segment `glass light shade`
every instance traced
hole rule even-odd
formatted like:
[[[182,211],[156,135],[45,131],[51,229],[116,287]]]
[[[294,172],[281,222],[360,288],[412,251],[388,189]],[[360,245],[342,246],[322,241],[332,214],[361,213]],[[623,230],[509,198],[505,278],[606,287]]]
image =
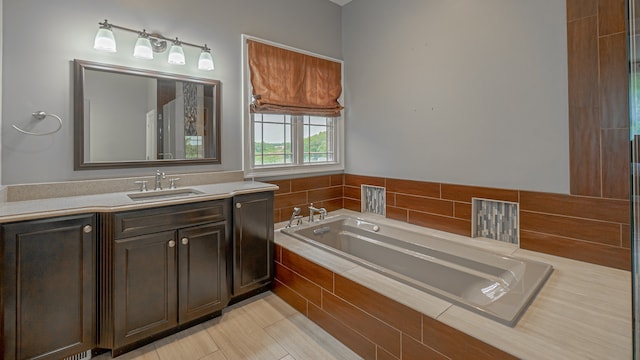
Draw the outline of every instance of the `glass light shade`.
[[[214,65],[211,53],[207,50],[203,50],[200,55],[199,58],[198,65],[198,69],[201,70],[209,71],[214,70]]]
[[[110,28],[100,27],[95,37],[94,44],[94,49],[107,52],[116,52],[116,42],[113,33]]]
[[[168,62],[169,64],[180,65],[184,65],[185,63],[185,58],[182,46],[175,44],[171,46],[168,57]]]
[[[145,59],[153,59],[153,52],[150,41],[148,37],[140,36],[137,40],[134,49],[134,54],[133,52],[134,57]]]

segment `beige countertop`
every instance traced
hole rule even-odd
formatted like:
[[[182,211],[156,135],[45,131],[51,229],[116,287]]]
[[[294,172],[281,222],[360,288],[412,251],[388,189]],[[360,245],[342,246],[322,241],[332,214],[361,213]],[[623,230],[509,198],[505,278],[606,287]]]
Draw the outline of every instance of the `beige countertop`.
[[[632,359],[631,277],[630,272],[520,249],[514,245],[486,239],[474,239],[412,225],[375,216],[371,216],[347,210],[339,210],[329,215],[346,214],[364,218],[372,222],[405,228],[409,230],[492,251],[501,254],[548,263],[554,267],[554,271],[516,326],[511,328],[416,289],[383,276],[378,273],[283,234],[279,230],[285,223],[277,224],[275,238],[276,243],[310,260],[399,302],[496,347],[524,359]]]
[[[101,194],[58,197],[53,197],[44,199],[0,202],[0,223],[19,221],[57,216],[96,212],[113,212],[189,203],[228,198],[236,195],[252,193],[263,191],[274,191],[279,188],[272,184],[250,181],[235,181],[221,183],[181,187],[177,189],[193,189],[203,194],[198,194],[175,197],[135,200],[131,199],[127,194],[135,194],[140,192],[134,190],[123,192],[117,192]],[[147,192],[159,195],[172,190],[152,191]]]

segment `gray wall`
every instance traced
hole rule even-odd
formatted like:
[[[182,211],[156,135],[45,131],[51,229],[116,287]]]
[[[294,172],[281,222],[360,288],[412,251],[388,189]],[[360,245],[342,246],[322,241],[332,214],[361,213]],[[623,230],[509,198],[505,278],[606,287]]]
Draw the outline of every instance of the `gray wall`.
[[[240,170],[242,166],[241,143],[241,34],[244,33],[333,57],[341,58],[341,7],[326,0],[198,0],[172,1],[165,0],[111,1],[61,0],[56,1],[4,0],[2,19],[4,34],[4,57],[2,65],[2,184],[26,183],[151,174],[153,169],[108,170],[102,171],[73,171],[73,135],[72,62],[74,58],[217,79],[222,81],[222,164],[218,166],[167,168],[169,172],[190,171]],[[94,36],[98,27],[97,23],[106,18],[114,24],[153,32],[195,43],[206,43],[212,48],[216,69],[212,72],[197,71],[197,49],[184,47],[189,63],[182,68],[166,64],[166,54],[151,61],[135,59],[131,54],[136,35],[114,30],[120,52],[113,54],[97,52],[92,48]],[[54,135],[42,137],[25,136],[10,128],[12,122],[27,128],[33,125],[31,114],[35,109],[59,114],[65,122],[63,129]]]
[[[346,78],[346,169],[347,173],[472,185],[568,193],[569,183],[566,17],[565,1],[553,0],[354,0],[342,9],[343,53]]]

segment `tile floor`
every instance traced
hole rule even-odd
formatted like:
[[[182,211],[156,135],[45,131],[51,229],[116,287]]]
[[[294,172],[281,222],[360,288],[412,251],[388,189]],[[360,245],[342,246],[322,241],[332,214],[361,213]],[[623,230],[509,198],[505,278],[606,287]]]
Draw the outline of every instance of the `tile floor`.
[[[360,357],[271,292],[267,292],[234,305],[225,310],[221,316],[188,329],[181,332],[120,356],[117,360],[215,360],[254,359],[258,360],[349,359],[362,359]],[[97,360],[112,359],[109,352],[93,358]]]

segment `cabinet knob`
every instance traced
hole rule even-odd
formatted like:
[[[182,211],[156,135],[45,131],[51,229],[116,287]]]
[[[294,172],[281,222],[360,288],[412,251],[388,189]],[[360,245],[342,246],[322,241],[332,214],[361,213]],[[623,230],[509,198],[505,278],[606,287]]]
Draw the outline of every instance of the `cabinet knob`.
[[[172,248],[176,246],[176,241],[174,240],[170,240],[168,244],[170,248]]]
[[[83,232],[86,233],[91,233],[93,229],[91,225],[85,225],[83,228]]]
[[[239,203],[236,203],[235,207],[239,209],[242,207],[242,204],[238,202]]]
[[[189,239],[187,237],[183,237],[181,240],[181,241],[183,245],[187,245],[189,243]]]

